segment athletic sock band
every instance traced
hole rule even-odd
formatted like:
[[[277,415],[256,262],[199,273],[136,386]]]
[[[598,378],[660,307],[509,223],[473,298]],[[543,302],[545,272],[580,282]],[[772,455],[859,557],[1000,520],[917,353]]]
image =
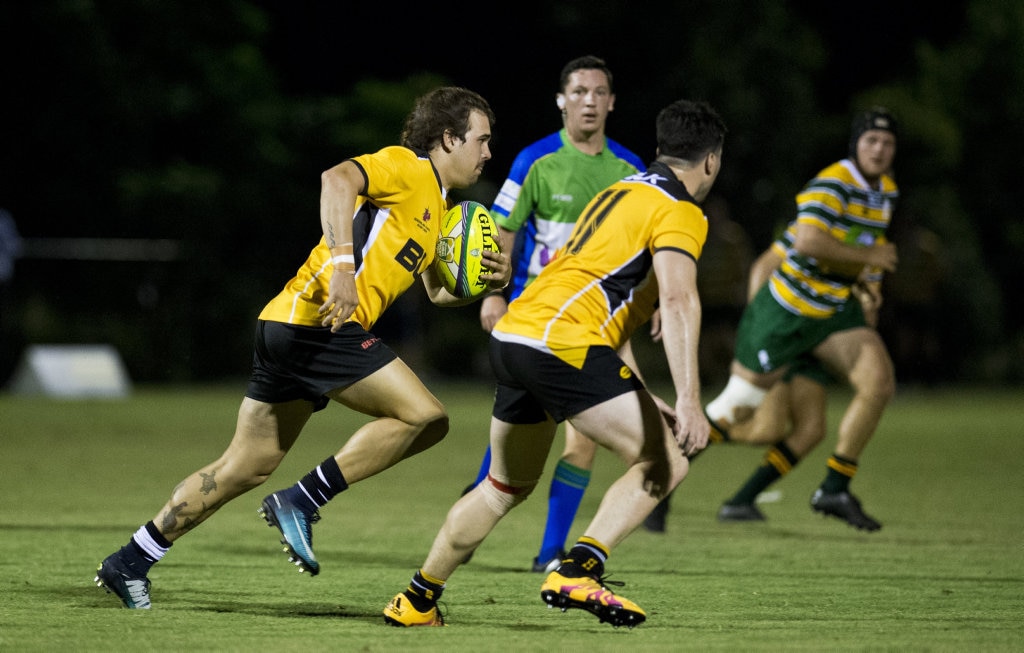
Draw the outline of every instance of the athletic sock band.
[[[154,523],[150,521],[138,529],[132,536],[132,542],[137,546],[140,553],[151,563],[158,561],[165,555],[171,545],[166,539],[156,528]]]
[[[305,475],[298,484],[305,494],[318,508],[324,506],[335,496],[348,488],[348,484],[343,475],[334,457],[332,456],[323,461],[319,466]]]

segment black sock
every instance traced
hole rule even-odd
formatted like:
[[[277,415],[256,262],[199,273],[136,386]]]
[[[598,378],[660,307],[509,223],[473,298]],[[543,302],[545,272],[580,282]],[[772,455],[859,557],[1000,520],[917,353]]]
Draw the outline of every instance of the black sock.
[[[672,492],[670,492],[664,496],[655,507],[649,515],[655,519],[660,519],[663,521],[670,508]]]
[[[433,608],[442,595],[444,588],[444,583],[439,584],[426,579],[421,571],[417,571],[404,594],[413,605],[419,612],[426,612]]]
[[[148,574],[150,569],[172,545],[157,528],[153,521],[149,521],[134,534],[127,545],[121,548],[120,555],[122,561],[137,573],[144,576]]]
[[[604,563],[607,558],[607,552],[598,546],[588,543],[596,541],[583,537],[574,545],[563,559],[562,563],[558,570],[558,573],[569,578],[587,576],[598,578],[604,575]]]
[[[734,496],[726,503],[732,505],[740,505],[753,504],[757,496],[774,482],[791,471],[800,460],[784,442],[780,442],[767,451],[762,463]]]
[[[157,544],[165,549],[169,549],[172,545],[157,528],[152,520],[145,524],[145,529],[150,536]]]
[[[313,510],[323,506],[339,493],[348,488],[348,484],[343,475],[334,457],[333,456],[324,460],[319,466],[308,473],[296,484],[302,488],[304,497],[309,499],[313,505]]]
[[[144,550],[137,544],[133,538],[124,546],[120,550],[120,556],[122,561],[130,568],[141,576],[146,576],[156,560],[146,554]]]
[[[852,477],[856,474],[858,466],[857,462],[843,457],[837,454],[833,454],[830,458],[827,463],[828,470],[825,478],[820,487],[823,492],[830,493],[839,493],[848,491],[848,487]]]

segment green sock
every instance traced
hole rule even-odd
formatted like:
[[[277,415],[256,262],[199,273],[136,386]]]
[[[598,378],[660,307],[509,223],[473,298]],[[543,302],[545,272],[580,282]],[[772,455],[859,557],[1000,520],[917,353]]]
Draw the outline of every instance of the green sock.
[[[856,461],[850,460],[834,453],[827,463],[828,470],[825,478],[820,487],[823,492],[835,494],[848,491],[848,487],[852,477],[856,474],[858,466]]]
[[[766,489],[773,483],[790,472],[800,460],[783,441],[771,448],[765,455],[762,463],[734,496],[726,503],[730,505],[742,505],[753,504],[758,494]]]

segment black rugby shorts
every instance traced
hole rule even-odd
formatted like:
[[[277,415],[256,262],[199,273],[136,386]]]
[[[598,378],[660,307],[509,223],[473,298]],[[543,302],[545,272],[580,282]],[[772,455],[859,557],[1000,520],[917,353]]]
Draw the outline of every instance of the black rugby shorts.
[[[331,391],[349,386],[377,371],[397,358],[396,354],[378,338],[354,322],[346,322],[337,333],[332,333],[329,328],[303,326],[260,320],[257,325],[252,370],[245,396],[267,403],[278,403],[302,399],[314,402],[314,411],[324,408],[329,401],[325,395]]]
[[[526,345],[502,342],[492,337],[490,341],[490,359],[497,381],[493,415],[497,419],[514,424],[533,424],[543,422],[548,414],[557,422],[561,422],[590,408],[622,394],[641,390],[645,387],[611,347],[603,346],[590,346],[581,370],[552,355],[542,352]]]

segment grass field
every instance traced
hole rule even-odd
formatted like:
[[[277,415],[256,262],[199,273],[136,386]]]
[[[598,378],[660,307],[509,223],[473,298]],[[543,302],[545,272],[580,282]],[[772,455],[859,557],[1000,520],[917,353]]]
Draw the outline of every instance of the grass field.
[[[157,511],[180,478],[221,453],[230,436],[243,384],[231,388],[140,389],[126,401],[66,401],[0,395],[0,649],[13,651],[92,650],[173,651],[588,651],[1019,651],[1024,650],[1024,419],[1020,391],[947,390],[899,393],[866,455],[853,487],[885,528],[868,535],[810,512],[807,499],[820,480],[834,435],[776,488],[776,501],[762,506],[770,521],[762,524],[718,524],[715,510],[760,461],[761,449],[722,445],[702,455],[675,496],[666,535],[638,531],[613,553],[607,571],[628,584],[620,591],[646,609],[649,621],[634,630],[614,629],[583,612],[549,610],[539,598],[540,575],[527,571],[543,530],[547,476],[535,496],[505,519],[468,564],[451,577],[444,599],[449,628],[404,630],[385,627],[380,610],[419,567],[450,504],[475,473],[486,442],[490,387],[439,386],[435,390],[452,413],[452,431],[443,444],[351,489],[325,508],[313,532],[323,572],[314,578],[296,573],[256,510],[264,493],[289,485],[335,450],[363,420],[337,405],[315,415],[295,448],[268,484],[224,507],[212,520],[181,540],[152,572],[154,610],[130,611],[91,583],[97,563]],[[620,465],[605,451],[599,460],[572,536],[577,536]],[[844,398],[839,394],[831,408],[833,428]]]

